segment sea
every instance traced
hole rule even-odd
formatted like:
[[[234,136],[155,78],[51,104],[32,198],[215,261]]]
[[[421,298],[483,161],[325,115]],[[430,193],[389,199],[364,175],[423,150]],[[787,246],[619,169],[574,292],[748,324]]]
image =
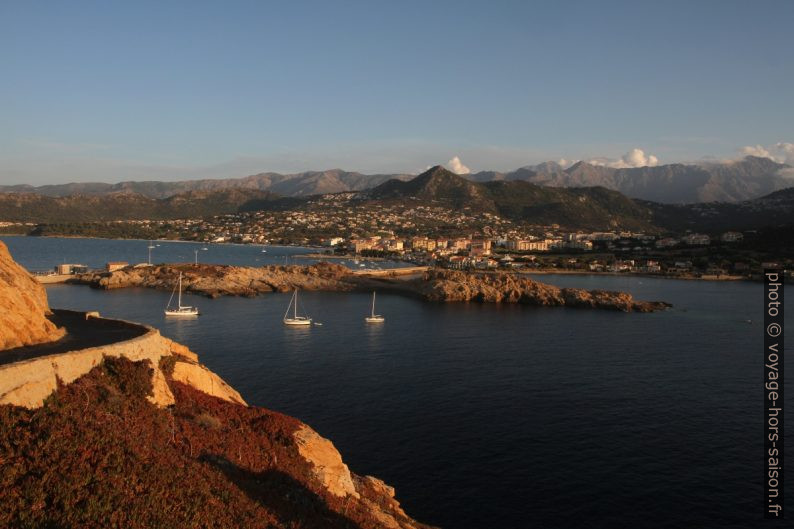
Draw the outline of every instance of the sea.
[[[543,275],[535,278],[555,285],[628,291],[638,299],[670,301],[674,308],[653,314],[471,303],[432,303],[384,292],[377,297],[377,312],[385,316],[384,325],[365,324],[372,294],[301,292],[301,305],[321,326],[289,329],[281,322],[290,294],[268,294],[253,298],[186,296],[186,304],[199,306],[202,316],[191,320],[166,320],[162,312],[171,293],[145,289],[103,291],[63,284],[46,286],[51,307],[98,311],[103,315],[147,323],[198,353],[201,361],[241,392],[247,402],[298,417],[334,443],[353,472],[376,476],[396,488],[396,496],[408,514],[422,522],[447,528],[737,528],[786,527],[785,522],[764,520],[763,473],[763,287],[761,283],[678,280],[633,276]],[[98,267],[111,260],[146,261],[148,241],[1,237],[19,264],[37,270],[72,261]],[[200,262],[257,266],[298,260],[297,254],[317,251],[308,248],[214,245],[156,242],[152,261],[192,261],[198,248]],[[794,397],[789,390],[784,401],[790,418]],[[793,484],[786,491],[787,506],[794,509]],[[787,311],[786,326],[794,330],[794,310]],[[794,449],[791,432],[784,448],[791,455]]]

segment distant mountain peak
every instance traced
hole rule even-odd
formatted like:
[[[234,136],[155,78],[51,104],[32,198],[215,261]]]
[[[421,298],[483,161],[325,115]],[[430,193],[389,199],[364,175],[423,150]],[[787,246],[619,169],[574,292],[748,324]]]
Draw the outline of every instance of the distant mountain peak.
[[[585,168],[593,168],[598,167],[596,165],[583,160],[579,160],[564,171],[569,173]]]
[[[463,177],[452,172],[440,165],[435,165],[411,180],[405,181],[392,179],[372,189],[369,195],[374,198],[406,198],[410,197],[425,200],[443,202],[457,208],[469,205],[490,211],[494,208],[493,204],[484,197],[483,189],[477,184]]]
[[[422,178],[425,179],[437,179],[441,178],[452,179],[458,179],[465,180],[465,178],[452,172],[441,165],[436,165],[431,167],[424,172],[417,176],[416,179]]]
[[[439,164],[431,167],[422,173],[421,173],[416,177],[429,176],[434,176],[438,175],[445,176],[449,175],[452,176],[459,176],[452,172],[442,165]]]
[[[550,173],[559,172],[564,170],[563,166],[559,163],[555,161],[547,161],[532,165],[527,165],[519,168],[525,170],[533,171],[537,173]]]
[[[765,157],[760,157],[752,155],[746,155],[739,163],[753,164],[758,167],[763,167],[771,169],[778,169],[787,167],[791,167],[784,163],[779,163],[769,158]]]

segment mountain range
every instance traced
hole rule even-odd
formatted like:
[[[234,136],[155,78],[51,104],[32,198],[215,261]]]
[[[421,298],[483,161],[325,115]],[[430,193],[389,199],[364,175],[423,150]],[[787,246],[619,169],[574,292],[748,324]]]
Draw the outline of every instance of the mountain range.
[[[630,198],[619,192],[599,186],[581,187],[550,187],[538,185],[525,180],[493,180],[474,182],[436,166],[410,181],[390,180],[370,190],[359,193],[360,199],[405,201],[410,199],[447,206],[452,209],[494,213],[512,220],[544,225],[558,224],[569,229],[623,229],[654,232],[663,231],[682,233],[687,231],[717,233],[732,230],[740,231],[794,226],[794,187],[776,191],[761,197],[734,203],[722,202],[684,204],[669,204]]]
[[[620,192],[628,197],[670,204],[681,204],[711,202],[739,202],[756,198],[794,185],[794,167],[764,158],[748,156],[741,160],[721,163],[673,164],[634,168],[613,168],[581,161],[565,169],[554,161],[523,167],[510,172],[483,171],[463,176],[471,181],[481,183],[496,181],[523,181],[547,187],[602,187]],[[369,175],[337,169],[289,174],[267,172],[240,178],[192,180],[172,182],[155,181],[123,182],[115,184],[97,183],[76,183],[38,186],[22,185],[0,186],[0,192],[31,193],[52,197],[65,197],[78,194],[92,196],[122,193],[137,194],[154,199],[166,199],[172,196],[192,192],[205,192],[235,189],[271,192],[282,196],[303,197],[320,194],[363,190],[373,188],[392,179],[411,180],[415,175],[403,174],[379,174]]]
[[[554,187],[584,187],[599,186],[618,191],[629,197],[663,203],[676,204],[711,202],[738,202],[759,197],[794,185],[794,167],[765,158],[748,156],[739,161],[719,163],[689,164],[672,164],[631,168],[613,168],[581,161],[565,169],[555,162],[547,162],[534,166],[528,166],[506,173],[487,171],[472,174],[468,178],[480,182],[506,180],[523,180],[540,185]]]
[[[411,179],[414,175],[367,175],[335,169],[323,171],[313,171],[291,174],[267,172],[240,178],[173,181],[128,181],[115,184],[99,183],[75,183],[35,186],[25,184],[0,186],[0,193],[32,193],[52,197],[65,197],[73,195],[95,196],[113,194],[137,194],[154,199],[165,199],[172,196],[195,191],[204,192],[220,191],[234,189],[271,192],[283,196],[298,197],[367,189],[393,178]]]
[[[619,192],[599,186],[581,187],[548,187],[517,179],[498,179],[476,182],[453,173],[440,166],[436,166],[409,180],[395,178],[345,198],[358,204],[399,202],[441,206],[473,215],[492,213],[515,221],[538,225],[557,224],[565,228],[600,230],[623,229],[652,232],[665,231],[680,233],[688,230],[713,232],[754,229],[794,224],[794,187],[777,191],[759,198],[733,203],[721,202],[686,204],[667,204],[630,198]],[[44,224],[126,220],[196,218],[258,210],[290,210],[312,205],[314,197],[282,197],[272,192],[243,188],[189,191],[163,198],[154,198],[131,192],[53,197],[35,193],[0,193],[0,221],[25,222]]]
[[[166,220],[184,218],[199,218],[255,210],[292,208],[299,199],[279,196],[269,192],[250,189],[223,189],[218,191],[191,191],[161,199],[152,198],[136,193],[116,193],[92,195],[74,195],[54,197],[35,193],[0,193],[0,221],[41,223],[92,222],[123,220]]]

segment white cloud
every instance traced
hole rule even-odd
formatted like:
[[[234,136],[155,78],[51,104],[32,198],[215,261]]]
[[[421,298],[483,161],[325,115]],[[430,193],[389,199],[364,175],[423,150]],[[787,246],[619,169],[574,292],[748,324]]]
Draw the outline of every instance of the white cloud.
[[[766,146],[759,145],[742,147],[740,151],[743,156],[748,155],[767,158],[779,163],[784,163],[794,165],[794,143],[783,142],[779,142],[772,145]]]
[[[575,164],[580,161],[578,159],[574,160],[569,160],[565,158],[561,158],[557,160],[558,165],[559,165],[564,169],[565,169]]]
[[[605,158],[596,158],[587,161],[592,164],[614,168],[632,168],[650,166],[655,166],[659,164],[659,159],[655,156],[650,154],[646,154],[642,149],[634,148],[617,160],[612,160]]]
[[[471,172],[469,168],[463,164],[458,156],[454,156],[453,158],[448,161],[448,165],[451,171],[457,174],[468,174]]]

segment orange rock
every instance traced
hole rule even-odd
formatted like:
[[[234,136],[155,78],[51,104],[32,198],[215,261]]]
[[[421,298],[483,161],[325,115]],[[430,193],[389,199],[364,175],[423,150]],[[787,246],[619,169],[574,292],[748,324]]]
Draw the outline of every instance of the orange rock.
[[[45,289],[23,268],[14,261],[4,243],[0,242],[0,350],[58,340],[64,335],[64,330],[57,327],[45,316],[50,313]]]
[[[198,363],[198,355],[190,350],[187,346],[174,341],[167,338],[163,338],[169,348],[171,354],[183,357],[193,362]]]

